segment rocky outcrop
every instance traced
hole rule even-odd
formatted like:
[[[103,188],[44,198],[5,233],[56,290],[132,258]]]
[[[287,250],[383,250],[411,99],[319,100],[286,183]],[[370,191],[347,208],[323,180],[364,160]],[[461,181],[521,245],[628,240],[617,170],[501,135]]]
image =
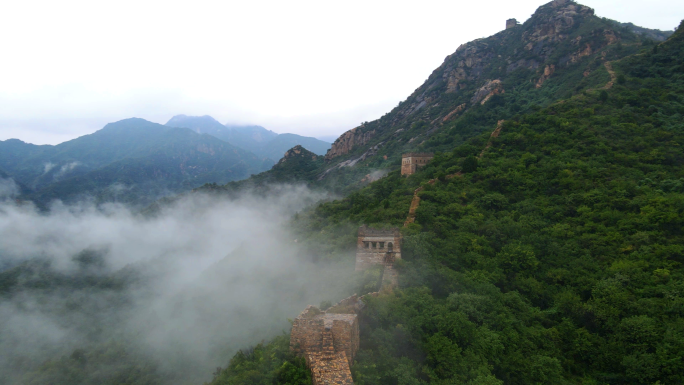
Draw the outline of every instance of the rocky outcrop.
[[[488,80],[482,87],[477,90],[471,99],[471,104],[479,103],[484,104],[494,95],[504,93],[502,82],[498,79],[494,80]]]
[[[479,79],[489,61],[494,56],[488,44],[481,40],[477,40],[472,42],[459,46],[454,54],[447,57],[442,65],[435,72],[442,72],[442,79],[447,85],[446,93],[454,93],[465,87],[464,81]]]
[[[315,161],[315,160],[319,159],[317,155],[307,150],[303,147],[301,145],[297,145],[289,150],[284,154],[283,158],[281,158],[278,164],[284,163],[291,159],[298,157],[308,157]]]
[[[464,102],[463,104],[462,104],[458,106],[443,118],[442,121],[443,123],[446,122],[461,112],[465,109],[466,105]]]
[[[567,37],[569,31],[573,27],[578,16],[582,17],[594,15],[594,9],[578,4],[574,3],[569,0],[556,0],[541,7],[537,11],[533,16],[533,22],[534,28],[530,31],[523,32],[523,41],[527,41],[526,50],[536,50],[537,43],[542,42],[553,42],[563,40]]]
[[[622,39],[632,42],[634,37],[615,23],[595,17],[593,9],[568,0],[556,0],[539,7],[531,17],[521,25],[510,23],[511,27],[487,38],[474,40],[460,46],[404,101],[389,113],[379,120],[346,132],[333,145],[325,156],[326,162],[343,156],[318,174],[321,179],[334,170],[344,167],[352,167],[374,155],[373,146],[378,142],[392,143],[396,132],[413,130],[409,137],[399,136],[401,140],[409,139],[405,144],[418,144],[433,132],[444,127],[446,122],[457,120],[470,107],[486,103],[495,95],[504,93],[504,82],[506,91],[518,90],[521,85],[528,84],[540,89],[550,78],[574,71],[588,75],[594,63],[581,69],[570,66],[574,63],[580,66],[591,58],[606,52],[603,48]],[[429,122],[429,124],[415,124],[420,122]]]
[[[355,147],[361,146],[369,142],[371,138],[375,135],[375,130],[366,131],[362,131],[363,126],[359,126],[342,134],[332,145],[325,156],[325,160],[329,161],[336,157],[350,153]]]
[[[451,93],[455,92],[459,90],[459,82],[467,78],[466,73],[464,69],[459,67],[460,68],[455,68],[448,74],[447,79],[447,93]]]
[[[546,66],[542,75],[537,82],[535,86],[537,88],[541,88],[541,87],[546,80],[548,80],[555,71],[555,65],[551,64]]]
[[[575,53],[571,54],[569,62],[571,63],[575,63],[579,61],[583,57],[591,55],[593,52],[592,48],[590,44],[586,44],[584,48]]]
[[[514,62],[512,62],[507,66],[506,71],[507,74],[516,70],[520,68],[525,68],[531,70],[536,70],[540,65],[538,61],[534,59],[521,59]]]

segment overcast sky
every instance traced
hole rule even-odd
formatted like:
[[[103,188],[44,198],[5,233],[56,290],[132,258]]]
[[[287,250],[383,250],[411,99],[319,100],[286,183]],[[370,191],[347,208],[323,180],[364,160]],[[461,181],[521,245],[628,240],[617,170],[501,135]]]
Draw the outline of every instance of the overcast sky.
[[[543,1],[353,1],[114,1],[23,1],[4,1],[0,7],[0,139],[17,138],[36,144],[54,144],[96,131],[109,122],[135,116],[163,124],[175,114],[211,115],[223,123],[248,123],[262,125],[277,132],[289,132],[318,137],[338,135],[364,121],[378,118],[417,88],[460,44],[496,33],[504,28],[507,17],[525,21]],[[585,0],[583,4],[593,7],[598,15],[651,28],[672,30],[684,16],[684,0]]]

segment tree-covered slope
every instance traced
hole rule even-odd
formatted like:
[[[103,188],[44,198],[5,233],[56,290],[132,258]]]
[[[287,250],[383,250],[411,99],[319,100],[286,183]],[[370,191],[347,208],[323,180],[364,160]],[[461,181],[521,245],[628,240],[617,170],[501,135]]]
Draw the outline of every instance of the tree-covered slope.
[[[498,137],[489,136],[497,125],[438,155],[429,165],[407,179],[394,172],[343,199],[322,204],[292,221],[300,242],[321,251],[353,247],[354,238],[348,229],[359,224],[403,225],[414,192],[419,187],[420,204],[413,223],[403,228],[402,262],[395,265],[399,272],[399,288],[368,300],[361,318],[361,348],[352,367],[355,384],[678,384],[684,382],[684,266],[684,157],[679,144],[684,142],[684,22],[668,41],[614,63],[615,82],[542,108],[513,116],[502,124]],[[211,384],[246,384],[235,365],[246,358],[239,355]],[[273,374],[257,383],[305,383],[280,381]],[[515,100],[502,99],[500,108],[508,108]],[[277,350],[277,343],[261,347],[262,351]]]
[[[14,140],[0,142],[0,150],[2,166],[13,179],[30,187],[33,191],[23,196],[44,204],[54,199],[71,200],[88,196],[93,196],[102,201],[116,201],[145,204],[162,196],[188,190],[206,183],[223,183],[244,178],[269,168],[271,164],[260,159],[255,155],[209,135],[196,133],[189,129],[169,127],[141,119],[133,118],[109,124],[97,132],[54,146],[37,146]]]
[[[61,180],[51,184],[28,197],[40,202],[48,202],[53,199],[71,200],[80,199],[86,196],[93,196],[99,201],[115,201],[142,204],[146,204],[164,196],[190,190],[207,183],[226,183],[230,181],[244,179],[268,166],[254,155],[208,135],[199,135],[185,129],[173,128],[157,143],[157,147],[146,156],[123,159],[86,173]]]
[[[264,192],[270,191],[271,185],[289,183],[295,184],[305,180],[309,180],[315,177],[323,163],[323,157],[309,151],[300,145],[297,145],[285,153],[278,163],[273,166],[269,172],[263,172],[241,181],[236,181],[221,185],[214,183],[207,184],[194,191],[198,191],[220,194],[227,192],[236,193],[260,191]]]

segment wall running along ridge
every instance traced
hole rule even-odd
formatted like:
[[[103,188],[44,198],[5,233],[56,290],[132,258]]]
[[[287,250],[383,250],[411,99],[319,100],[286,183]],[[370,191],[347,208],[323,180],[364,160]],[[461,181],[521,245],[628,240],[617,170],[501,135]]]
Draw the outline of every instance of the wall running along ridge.
[[[325,311],[310,305],[294,320],[290,340],[290,349],[295,353],[304,357],[312,375],[313,385],[334,384],[353,384],[350,368],[359,346],[359,327],[357,313],[364,308],[363,297],[354,295],[341,301]],[[382,279],[384,286],[390,288],[397,284],[397,275],[393,267],[394,260],[401,258],[401,235],[398,228],[386,230],[372,229],[362,225],[358,232],[356,262],[356,272],[377,265],[385,266]],[[372,292],[371,297],[378,294]]]
[[[311,372],[313,385],[328,385],[332,384],[353,385],[353,381],[350,368],[360,344],[359,326],[357,314],[365,307],[363,300],[365,296],[359,297],[354,295],[339,302],[325,311],[310,305],[294,320],[291,332],[290,349],[295,353],[305,357],[307,366]],[[382,281],[384,286],[390,289],[397,285],[397,274],[393,267],[394,260],[401,259],[401,234],[398,227],[386,230],[370,228],[364,225],[359,228],[358,234],[355,270],[360,271],[378,265],[384,266]],[[420,186],[414,193],[405,226],[415,221],[415,212],[419,206],[420,200],[418,193],[424,188]],[[500,134],[504,121],[500,120],[491,135],[487,144],[480,154],[480,159],[492,144],[492,140]],[[406,154],[418,159],[425,158],[431,159],[430,154]],[[463,175],[459,172],[446,177],[451,178]],[[433,185],[437,181],[433,179],[427,182]],[[377,296],[379,293],[371,293],[366,296]]]
[[[419,193],[425,188],[422,186],[414,190],[414,194],[410,205],[409,212],[407,218],[404,223],[404,228],[410,224],[415,222],[415,218],[416,212],[420,205],[420,200]],[[495,129],[490,136],[490,138],[485,147],[481,152],[478,157],[479,160],[485,155],[486,150],[490,148],[492,144],[492,140],[498,137],[503,127],[505,120],[499,120]],[[459,172],[445,176],[449,179],[462,176],[462,172],[460,170]],[[434,179],[430,179],[427,183],[433,185],[438,180]]]

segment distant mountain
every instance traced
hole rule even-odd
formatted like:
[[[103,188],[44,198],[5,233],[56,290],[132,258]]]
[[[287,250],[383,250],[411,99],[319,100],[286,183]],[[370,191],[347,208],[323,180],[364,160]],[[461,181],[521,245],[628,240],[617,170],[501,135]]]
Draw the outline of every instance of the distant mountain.
[[[280,159],[288,150],[297,145],[301,145],[310,151],[322,156],[330,147],[330,143],[315,138],[302,136],[295,134],[278,134],[263,127],[255,125],[223,125],[210,116],[196,116],[176,115],[167,122],[165,126],[189,128],[198,133],[205,133],[226,141],[233,145],[252,152],[261,157],[276,160]]]
[[[161,196],[186,190],[205,183],[223,183],[244,178],[269,168],[272,164],[253,154],[210,135],[198,134],[189,129],[170,127],[136,118],[132,118],[106,125],[102,130],[55,146],[37,146],[14,139],[0,142],[0,167],[15,180],[33,190],[28,197],[42,203],[56,198],[69,200],[87,194],[102,200],[114,200],[143,203]]]
[[[255,125],[234,125],[226,124],[225,126],[230,129],[233,130],[233,134],[241,136],[258,143],[265,143],[277,137],[278,134],[261,126]]]
[[[622,27],[636,34],[646,38],[661,42],[664,41],[674,33],[674,31],[663,31],[654,29],[650,29],[638,26],[630,22],[624,23],[613,21],[613,22]]]

